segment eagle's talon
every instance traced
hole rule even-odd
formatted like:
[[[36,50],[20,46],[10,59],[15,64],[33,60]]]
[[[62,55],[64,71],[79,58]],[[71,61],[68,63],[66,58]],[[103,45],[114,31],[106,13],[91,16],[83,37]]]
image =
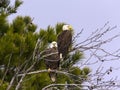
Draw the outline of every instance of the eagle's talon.
[[[50,70],[52,69],[48,68],[48,72],[52,71]]]

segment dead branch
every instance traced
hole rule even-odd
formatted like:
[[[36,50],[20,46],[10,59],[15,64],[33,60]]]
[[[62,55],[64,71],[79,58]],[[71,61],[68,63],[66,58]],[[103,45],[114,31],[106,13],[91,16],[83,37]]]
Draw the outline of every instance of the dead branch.
[[[6,70],[3,76],[2,80],[0,84],[0,86],[3,84],[4,80],[9,69],[10,61],[11,63],[12,54],[12,52],[9,58],[9,62],[8,62]],[[4,68],[5,68],[5,67],[4,66]]]
[[[81,90],[82,87],[84,86],[85,87],[89,87],[87,85],[82,85],[81,87],[81,84],[51,84],[47,86],[41,89],[44,90],[49,90],[50,87],[63,86],[74,86]]]
[[[77,76],[68,72],[64,71],[52,70],[51,71],[51,72],[55,72],[61,74],[67,75],[69,78],[69,76],[73,76],[77,77],[81,80],[87,80],[82,78],[84,76],[82,75]],[[48,70],[37,70],[39,71],[35,71],[26,73],[26,76],[27,75],[37,74],[45,72],[48,72]],[[24,75],[25,73],[23,74],[18,74],[17,76],[19,77]]]

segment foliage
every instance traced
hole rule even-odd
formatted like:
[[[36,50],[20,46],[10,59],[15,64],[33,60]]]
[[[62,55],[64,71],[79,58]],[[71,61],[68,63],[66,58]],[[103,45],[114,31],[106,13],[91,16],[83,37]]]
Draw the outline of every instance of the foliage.
[[[9,27],[8,23],[6,19],[7,16],[3,14],[1,14],[0,17],[0,30],[1,28],[0,33],[0,37],[4,35],[7,31]]]
[[[0,90],[6,90],[8,85],[8,84],[9,83],[5,82],[0,86]],[[1,80],[0,83],[2,82]]]
[[[14,5],[15,6],[11,6],[10,4],[10,0],[1,0],[0,3],[0,14],[10,15],[17,12],[18,7],[23,3],[21,0],[15,0]]]

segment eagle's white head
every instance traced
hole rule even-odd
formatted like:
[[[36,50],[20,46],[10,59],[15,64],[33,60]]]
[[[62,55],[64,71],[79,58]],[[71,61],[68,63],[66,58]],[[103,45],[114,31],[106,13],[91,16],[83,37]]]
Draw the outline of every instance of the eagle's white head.
[[[62,31],[68,30],[72,30],[72,26],[70,25],[63,25],[62,29],[64,30]]]
[[[50,43],[49,48],[57,47],[57,42],[56,41],[52,41],[54,42]]]

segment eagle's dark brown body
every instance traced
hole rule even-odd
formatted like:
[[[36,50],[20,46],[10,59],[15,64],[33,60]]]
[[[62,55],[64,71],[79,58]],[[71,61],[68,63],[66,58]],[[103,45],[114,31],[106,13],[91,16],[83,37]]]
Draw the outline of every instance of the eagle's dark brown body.
[[[69,51],[69,49],[72,43],[72,34],[70,30],[67,30],[63,31],[59,34],[57,39],[58,49],[59,54],[62,53],[62,57],[65,58]]]
[[[54,48],[50,48],[46,50],[45,49],[44,55],[49,55],[44,58],[47,70],[48,69],[55,70],[59,69],[60,57],[59,59],[58,51],[56,47],[52,47]],[[56,80],[56,75],[58,75],[54,72],[50,72],[49,74],[50,78],[55,78]],[[51,54],[51,55],[50,56],[50,54]]]
[[[48,70],[48,68],[53,69],[58,69],[59,67],[59,62],[60,58],[59,57],[57,48],[53,47],[55,48],[51,48],[44,51],[46,52],[44,54],[49,56],[45,57],[45,63]],[[53,53],[55,54],[52,54]],[[50,54],[52,55],[49,55]]]

